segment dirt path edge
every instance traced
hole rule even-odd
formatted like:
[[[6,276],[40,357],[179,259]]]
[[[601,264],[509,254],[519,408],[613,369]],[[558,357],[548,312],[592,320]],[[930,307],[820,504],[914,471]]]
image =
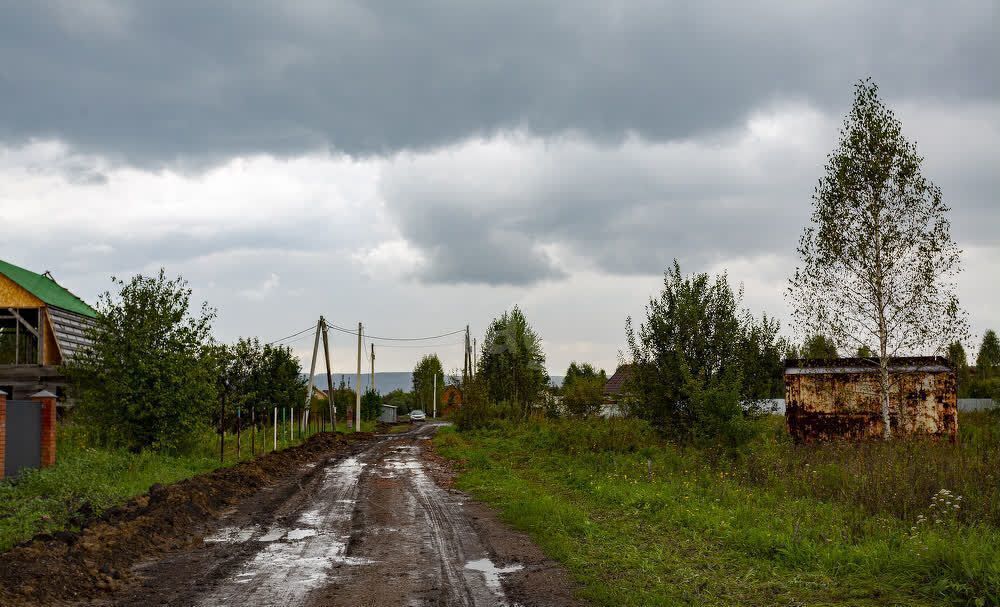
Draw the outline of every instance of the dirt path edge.
[[[87,521],[79,532],[59,532],[51,535],[43,534],[0,555],[0,604],[11,607],[64,604],[100,597],[121,588],[128,581],[130,567],[142,560],[198,542],[209,524],[242,499],[254,494],[264,487],[303,473],[303,464],[347,455],[363,448],[374,436],[368,433],[341,435],[324,433],[312,437],[304,444],[189,478],[167,486],[155,485],[146,493]]]

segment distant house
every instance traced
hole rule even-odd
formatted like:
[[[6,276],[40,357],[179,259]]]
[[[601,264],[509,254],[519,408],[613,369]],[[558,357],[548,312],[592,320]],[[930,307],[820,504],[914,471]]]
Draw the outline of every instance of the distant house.
[[[623,415],[623,410],[621,406],[621,402],[626,385],[632,376],[633,370],[632,365],[627,364],[618,366],[615,372],[608,380],[605,385],[603,390],[604,402],[601,409],[601,415],[604,417],[617,417]]]
[[[39,274],[0,260],[0,390],[7,392],[12,399],[24,399],[37,392],[47,390],[62,397],[65,393],[66,379],[59,367],[71,360],[80,349],[89,345],[88,330],[93,325],[97,315],[93,308],[55,281],[49,272]]]
[[[606,403],[617,403],[621,398],[624,386],[632,375],[632,365],[626,364],[618,367],[613,375],[608,380],[605,385],[603,390],[604,398]]]
[[[799,442],[835,439],[861,439],[882,437],[884,428],[879,381],[879,367],[876,360],[861,358],[844,358],[818,361],[792,360],[786,361],[785,376],[786,396],[785,401],[787,426],[792,437]],[[909,436],[922,435],[955,439],[958,427],[956,373],[946,359],[939,357],[908,357],[891,359],[889,367],[890,389],[890,426],[894,436]]]

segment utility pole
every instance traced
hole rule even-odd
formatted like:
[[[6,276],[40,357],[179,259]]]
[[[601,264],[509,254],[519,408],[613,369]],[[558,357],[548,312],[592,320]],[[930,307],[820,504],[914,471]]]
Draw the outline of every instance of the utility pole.
[[[358,337],[357,360],[357,369],[355,421],[355,432],[359,432],[361,424],[361,367],[362,345],[362,323],[358,322]]]
[[[477,370],[477,363],[478,359],[477,354],[477,338],[473,338],[473,347],[472,370],[472,376],[475,377]]]
[[[465,333],[464,342],[463,378],[463,383],[467,383],[469,379],[470,367],[470,356],[469,349],[470,345],[469,340],[469,328],[467,324]]]
[[[328,403],[333,432],[336,432],[336,414],[334,400],[334,387],[332,377],[332,373],[327,324],[324,318],[321,315],[322,332],[326,369],[326,374],[328,386]]]
[[[324,322],[321,315],[316,326],[314,345],[311,362],[309,378],[309,382],[305,398],[305,408],[309,408],[311,403],[312,396],[314,385],[314,380],[319,346],[321,329]]]
[[[371,344],[371,388],[373,392],[376,390],[375,379],[375,353],[374,344]]]
[[[436,418],[437,399],[436,396],[437,378],[437,374],[435,371],[434,375],[433,388],[433,413],[432,418]]]

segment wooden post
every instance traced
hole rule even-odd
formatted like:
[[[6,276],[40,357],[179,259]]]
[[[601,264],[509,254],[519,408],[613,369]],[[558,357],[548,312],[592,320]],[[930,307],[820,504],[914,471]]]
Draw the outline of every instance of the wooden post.
[[[309,380],[305,400],[305,407],[309,407],[312,397],[319,344],[321,328],[324,326],[324,321],[321,315],[317,322],[314,342],[314,346],[311,361]]]
[[[273,450],[276,451],[277,449],[277,414],[278,408],[275,406],[273,416]]]
[[[251,408],[251,456],[255,458],[256,450],[256,445],[255,441],[256,435],[255,412],[255,408]]]
[[[361,424],[361,367],[362,345],[362,323],[358,322],[358,337],[357,360],[357,373],[356,378],[357,380],[355,389],[356,393],[355,422],[355,432],[360,432]]]
[[[334,400],[334,387],[332,377],[332,369],[329,346],[327,325],[324,318],[323,323],[323,343],[326,367],[326,374],[328,386],[328,406],[330,419],[332,423],[332,431],[336,433],[336,414]]]
[[[376,390],[375,379],[375,355],[374,344],[371,344],[371,389],[373,392]]]
[[[241,411],[240,407],[237,407],[237,461],[241,460]]]

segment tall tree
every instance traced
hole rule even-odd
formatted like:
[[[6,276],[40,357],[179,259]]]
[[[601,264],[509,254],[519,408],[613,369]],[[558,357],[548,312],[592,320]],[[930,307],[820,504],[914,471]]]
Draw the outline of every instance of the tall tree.
[[[545,357],[539,336],[530,325],[520,308],[516,306],[511,310],[494,319],[489,326],[483,341],[478,369],[483,379],[490,398],[495,401],[511,403],[517,406],[522,416],[527,416],[531,406],[538,402],[544,389],[549,383],[549,377],[545,367]]]
[[[105,441],[134,449],[174,449],[206,423],[216,402],[216,379],[210,346],[210,331],[215,312],[205,304],[194,314],[190,302],[191,290],[181,277],[169,280],[162,269],[157,276],[137,275],[127,282],[114,277],[115,293],[106,292],[99,297],[97,320],[90,334],[92,345],[79,352],[67,369],[80,403],[80,412],[100,431]]]
[[[949,208],[943,201],[940,189],[921,175],[922,158],[917,154],[915,145],[904,138],[900,122],[879,97],[876,85],[869,79],[857,83],[853,106],[845,119],[837,149],[832,152],[814,194],[811,224],[805,228],[798,249],[802,261],[790,281],[789,296],[797,323],[806,333],[824,333],[848,351],[868,345],[878,358],[884,437],[891,437],[889,406],[889,361],[892,356],[921,352],[940,353],[946,344],[967,334],[967,322],[957,299],[955,281],[960,268],[960,252],[950,236]]]
[[[1000,342],[994,330],[987,330],[984,334],[976,359],[977,373],[979,377],[984,379],[993,377],[1000,374]]]
[[[413,387],[413,409],[423,409],[429,416],[433,411],[434,387],[435,376],[437,383],[437,393],[439,397],[444,391],[444,377],[443,368],[440,360],[436,354],[431,354],[423,357],[414,368],[412,377]]]
[[[947,356],[951,364],[955,368],[958,382],[958,393],[960,397],[967,397],[971,386],[971,371],[968,364],[966,352],[960,341],[956,341],[948,345],[947,352]]]

